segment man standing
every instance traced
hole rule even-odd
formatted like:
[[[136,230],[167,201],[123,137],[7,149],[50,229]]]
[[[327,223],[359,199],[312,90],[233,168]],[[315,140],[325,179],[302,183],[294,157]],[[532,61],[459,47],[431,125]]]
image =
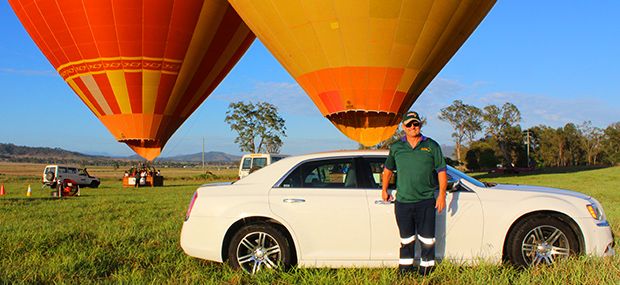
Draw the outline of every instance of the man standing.
[[[415,239],[419,240],[421,244],[421,258],[418,272],[423,275],[430,274],[435,266],[435,208],[439,213],[445,208],[447,183],[446,164],[439,144],[433,140],[421,134],[421,121],[417,112],[408,112],[403,116],[402,123],[406,136],[391,145],[389,153],[382,176],[382,200],[389,201],[394,199],[387,191],[392,174],[397,170],[398,176],[396,183],[397,189],[395,208],[395,214],[400,233],[401,243],[399,265],[399,271],[403,273],[412,272],[415,253]],[[439,188],[439,195],[435,200],[434,193]]]

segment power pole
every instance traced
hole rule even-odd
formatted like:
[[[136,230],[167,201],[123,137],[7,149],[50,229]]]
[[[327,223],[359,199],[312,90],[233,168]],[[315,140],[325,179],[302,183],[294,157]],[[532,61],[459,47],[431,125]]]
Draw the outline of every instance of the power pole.
[[[527,161],[527,166],[529,169],[530,165],[530,130],[528,129],[522,132],[526,135],[526,143]]]
[[[205,170],[205,155],[204,151],[205,147],[205,140],[203,136],[202,141],[202,169],[204,174]]]

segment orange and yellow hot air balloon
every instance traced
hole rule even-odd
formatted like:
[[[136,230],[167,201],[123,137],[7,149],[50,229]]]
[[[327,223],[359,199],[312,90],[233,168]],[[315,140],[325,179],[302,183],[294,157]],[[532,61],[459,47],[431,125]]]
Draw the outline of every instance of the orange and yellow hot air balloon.
[[[396,129],[403,113],[407,111],[422,92],[475,29],[494,4],[495,0],[272,0],[228,0],[251,29],[308,94],[324,116],[348,137],[365,145],[374,145],[390,137]]]
[[[158,156],[168,140],[176,130],[216,87],[249,47],[255,37],[249,29],[225,0],[8,0],[14,11],[36,44],[62,77],[81,99],[119,141],[125,143],[144,158],[151,160]]]

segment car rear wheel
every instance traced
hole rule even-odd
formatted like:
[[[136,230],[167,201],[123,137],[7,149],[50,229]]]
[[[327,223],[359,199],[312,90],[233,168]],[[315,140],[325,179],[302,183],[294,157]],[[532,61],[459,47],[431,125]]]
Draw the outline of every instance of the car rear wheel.
[[[575,233],[567,224],[556,217],[550,216],[536,216],[523,221],[516,225],[509,235],[507,241],[508,245],[507,249],[508,259],[512,264],[521,267],[535,266],[541,264],[549,265],[569,256],[578,254],[580,252],[578,239]]]
[[[253,274],[261,270],[285,268],[291,265],[291,250],[288,239],[276,228],[268,224],[256,224],[242,227],[233,237],[228,248],[228,263],[234,268],[239,268],[246,272]]]
[[[100,184],[100,182],[98,181],[92,181],[89,186],[89,187],[94,188],[98,188],[98,187]]]

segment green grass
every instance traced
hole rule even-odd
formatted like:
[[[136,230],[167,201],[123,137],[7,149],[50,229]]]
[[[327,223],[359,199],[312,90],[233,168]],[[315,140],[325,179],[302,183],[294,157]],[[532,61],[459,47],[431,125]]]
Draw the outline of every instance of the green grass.
[[[0,284],[9,283],[154,283],[271,284],[579,284],[620,284],[620,257],[606,258],[582,257],[570,259],[556,265],[519,271],[511,267],[487,264],[470,267],[457,266],[446,262],[440,264],[432,276],[425,278],[415,276],[400,278],[394,268],[362,269],[293,269],[289,271],[263,272],[255,276],[248,276],[221,264],[204,261],[186,256],[179,245],[179,236],[187,205],[193,192],[201,182],[193,172],[184,177],[180,174],[163,188],[121,188],[118,179],[105,179],[100,189],[83,188],[81,197],[62,199],[49,199],[49,189],[40,189],[40,177],[0,175],[0,183],[4,183],[9,194],[0,197]],[[603,204],[616,236],[620,236],[620,167],[567,173],[485,178],[488,181],[542,185],[576,190],[594,196]],[[29,182],[33,190],[32,198],[25,197]]]

